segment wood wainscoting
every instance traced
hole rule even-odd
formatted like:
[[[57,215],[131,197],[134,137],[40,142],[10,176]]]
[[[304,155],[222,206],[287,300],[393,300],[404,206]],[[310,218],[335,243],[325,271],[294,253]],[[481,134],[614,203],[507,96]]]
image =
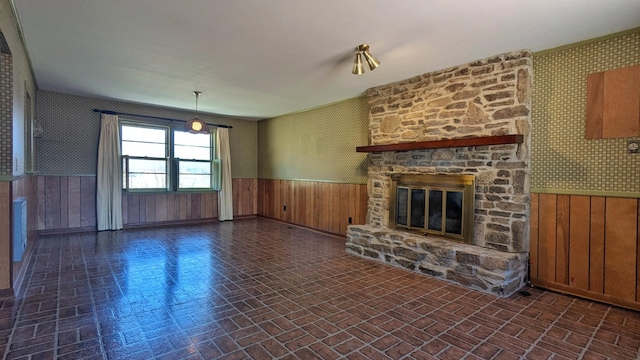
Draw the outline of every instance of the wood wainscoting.
[[[334,234],[345,235],[348,224],[365,224],[367,208],[367,184],[332,183],[328,182],[268,179],[267,179],[258,179],[258,215],[279,220]]]
[[[530,278],[532,284],[542,287],[625,307],[640,310],[640,199],[596,196],[561,195],[552,194],[532,193],[531,205]]]
[[[41,233],[48,233],[93,230],[96,228],[96,178],[92,176],[37,176],[37,230]],[[154,193],[150,194],[138,193],[125,193],[122,200],[123,216],[123,226],[128,227],[212,220],[217,218],[217,192],[186,192],[182,193]],[[257,216],[257,178],[233,178],[233,189],[234,217]]]

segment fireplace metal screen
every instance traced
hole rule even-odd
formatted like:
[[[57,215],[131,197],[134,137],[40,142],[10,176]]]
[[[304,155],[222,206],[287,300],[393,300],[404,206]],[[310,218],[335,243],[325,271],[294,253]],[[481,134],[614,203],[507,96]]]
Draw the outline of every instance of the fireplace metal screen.
[[[392,186],[390,200],[390,229],[401,228],[439,235],[467,243],[473,243],[473,229],[475,178],[473,175],[422,175],[396,174],[391,177]]]

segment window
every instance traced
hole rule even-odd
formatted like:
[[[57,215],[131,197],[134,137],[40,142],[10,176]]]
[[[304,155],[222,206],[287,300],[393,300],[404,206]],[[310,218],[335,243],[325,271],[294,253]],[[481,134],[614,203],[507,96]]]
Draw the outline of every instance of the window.
[[[130,191],[211,190],[218,181],[213,174],[219,174],[217,162],[214,158],[213,136],[209,134],[193,134],[179,130],[173,130],[169,127],[124,121],[120,121],[123,176],[123,186],[125,190]]]
[[[179,189],[212,188],[212,154],[211,147],[212,136],[209,134],[195,134],[179,131],[174,131],[174,155],[177,167],[177,184]]]

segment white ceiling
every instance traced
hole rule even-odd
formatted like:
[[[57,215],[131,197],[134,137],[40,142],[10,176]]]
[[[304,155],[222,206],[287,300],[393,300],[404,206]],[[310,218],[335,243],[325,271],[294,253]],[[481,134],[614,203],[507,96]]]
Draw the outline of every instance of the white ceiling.
[[[195,109],[193,90],[200,90],[199,111],[259,119],[310,108],[360,95],[368,88],[506,52],[524,49],[539,51],[640,26],[640,0],[633,0],[329,0],[13,0],[39,88],[43,90],[184,109]],[[360,76],[351,74],[355,46],[365,42],[370,44],[372,54],[382,62],[379,68]]]

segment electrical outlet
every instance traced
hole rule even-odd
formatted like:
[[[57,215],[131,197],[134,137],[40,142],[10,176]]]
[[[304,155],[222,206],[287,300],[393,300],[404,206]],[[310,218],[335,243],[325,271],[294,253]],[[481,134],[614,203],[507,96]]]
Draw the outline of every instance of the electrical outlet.
[[[283,206],[283,211],[286,211],[286,205]]]
[[[629,140],[627,144],[627,153],[630,154],[636,154],[640,153],[640,140]]]
[[[352,224],[352,217],[349,217],[348,220],[348,224]]]

